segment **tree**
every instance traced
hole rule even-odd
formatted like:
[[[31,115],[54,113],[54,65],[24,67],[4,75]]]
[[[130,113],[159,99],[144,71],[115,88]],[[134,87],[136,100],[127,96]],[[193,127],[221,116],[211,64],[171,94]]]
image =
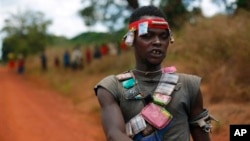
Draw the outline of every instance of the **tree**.
[[[160,3],[160,7],[166,15],[168,19],[169,24],[174,28],[179,29],[184,23],[185,22],[189,20],[189,14],[183,2],[183,0],[162,0]],[[186,6],[188,6],[188,3],[186,3]]]
[[[238,8],[239,9],[243,9],[249,11],[250,11],[250,1],[248,0],[237,0],[236,3],[236,4]]]
[[[39,12],[30,11],[26,11],[24,12],[19,12],[15,14],[10,14],[9,18],[5,20],[5,25],[1,31],[6,33],[6,36],[3,41],[2,53],[2,59],[6,61],[7,59],[7,55],[10,51],[11,52],[15,54],[21,53],[25,55],[25,56],[31,53],[36,53],[44,49],[46,45],[47,41],[47,28],[50,23],[51,25],[51,20],[45,20],[44,15],[43,13]]]
[[[111,31],[111,32],[117,30],[122,29],[120,28],[124,26],[124,22],[128,16],[130,11],[126,1],[108,0],[104,1],[96,0],[90,0],[92,1],[86,0],[81,1],[83,2],[85,6],[83,9],[79,11],[80,16],[84,19],[85,24],[88,26],[93,26],[96,24],[101,22],[102,23],[106,25]]]
[[[109,28],[111,32],[124,26],[128,19],[131,12],[135,9],[139,7],[139,0],[108,0],[104,1],[94,0],[83,0],[84,5],[87,5],[80,11],[80,15],[81,15],[86,25],[91,26],[97,23],[101,23]],[[199,3],[201,4],[203,0],[161,0],[157,1],[151,0],[146,0],[151,4],[159,7],[166,15],[169,23],[170,23],[171,27],[177,29],[181,27],[185,22],[190,21],[190,17],[192,20],[196,16],[202,16],[201,8],[200,5],[192,5],[195,3]],[[248,11],[250,10],[250,0],[235,0],[235,2],[228,0],[211,0],[209,1],[217,5],[221,8],[221,13],[226,14],[232,14],[239,9],[244,9]],[[191,11],[186,9],[192,7]]]
[[[99,22],[103,23],[105,25],[109,28],[111,32],[124,28],[125,23],[127,22],[130,14],[133,10],[139,7],[139,5],[138,0],[108,0],[104,1],[94,0],[88,1],[90,0],[83,0],[85,7],[79,12],[84,21],[87,26],[92,26]],[[172,27],[176,27],[177,28],[181,26],[184,22],[188,20],[188,12],[186,8],[193,0],[160,0],[158,4],[155,4],[153,0],[150,0],[149,3],[158,6],[166,13],[168,20]]]
[[[138,0],[127,0],[129,6],[133,8],[134,9],[138,8],[139,7]]]

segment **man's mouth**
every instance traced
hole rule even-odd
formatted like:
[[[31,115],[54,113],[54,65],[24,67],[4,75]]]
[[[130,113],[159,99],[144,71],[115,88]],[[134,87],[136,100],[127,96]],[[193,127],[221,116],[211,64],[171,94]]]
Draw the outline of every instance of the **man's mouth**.
[[[159,55],[163,53],[159,50],[154,50],[153,49],[152,54],[157,55]]]

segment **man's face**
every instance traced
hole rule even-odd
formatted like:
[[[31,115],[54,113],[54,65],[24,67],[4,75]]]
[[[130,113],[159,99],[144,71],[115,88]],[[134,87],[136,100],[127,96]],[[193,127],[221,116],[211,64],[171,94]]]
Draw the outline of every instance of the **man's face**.
[[[136,60],[140,63],[144,63],[154,65],[158,65],[162,62],[166,55],[167,49],[169,45],[169,41],[170,37],[168,30],[164,29],[154,28],[149,28],[148,31],[148,33],[140,36],[138,36],[138,32],[136,30],[135,38],[133,46],[134,46]]]

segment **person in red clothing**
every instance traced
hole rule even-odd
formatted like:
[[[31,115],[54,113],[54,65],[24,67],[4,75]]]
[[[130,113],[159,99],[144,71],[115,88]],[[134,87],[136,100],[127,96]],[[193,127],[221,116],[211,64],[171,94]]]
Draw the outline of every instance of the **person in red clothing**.
[[[102,56],[107,55],[109,52],[108,46],[104,43],[105,44],[102,44],[101,48],[101,52]]]
[[[92,54],[90,48],[87,47],[85,51],[86,63],[89,64],[91,63],[92,58]]]
[[[15,67],[15,60],[14,55],[11,51],[8,55],[8,64],[9,70],[13,70]]]
[[[56,55],[54,58],[54,66],[57,68],[61,67],[60,66],[60,60],[58,56]]]

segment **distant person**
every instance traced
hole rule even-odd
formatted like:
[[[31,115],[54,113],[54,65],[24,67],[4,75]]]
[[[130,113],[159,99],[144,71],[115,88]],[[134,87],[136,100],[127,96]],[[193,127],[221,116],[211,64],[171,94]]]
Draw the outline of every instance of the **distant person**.
[[[118,74],[106,76],[93,88],[101,108],[101,118],[105,135],[107,140],[118,141],[190,141],[192,137],[192,141],[210,141],[211,122],[214,118],[210,115],[208,110],[203,107],[203,97],[200,89],[201,79],[199,76],[176,72],[175,66],[163,67],[162,63],[166,57],[168,48],[173,41],[173,39],[169,25],[163,12],[156,7],[152,6],[144,6],[134,10],[129,20],[129,28],[125,38],[126,44],[133,48],[135,60],[135,64],[134,68]]]
[[[19,54],[17,58],[17,70],[18,74],[20,74],[24,73],[25,67],[25,62],[23,54]]]
[[[85,55],[86,63],[89,64],[91,63],[92,59],[92,55],[91,51],[89,47],[88,46],[85,50]]]
[[[81,50],[80,51],[80,46],[78,45],[73,49],[71,58],[72,64],[72,69],[74,70],[81,69],[83,66],[83,56]]]
[[[11,70],[12,71],[15,67],[15,57],[13,53],[11,52],[7,54],[9,55],[7,56],[8,58],[8,66],[9,70]]]
[[[45,71],[47,70],[47,57],[45,53],[45,49],[44,52],[43,50],[40,56],[41,68],[44,72]]]
[[[58,56],[56,55],[54,58],[54,66],[57,68],[61,67],[60,66],[60,60]]]
[[[64,68],[69,68],[70,66],[70,52],[67,50],[66,49],[63,55],[63,62]]]
[[[107,44],[105,43],[104,42],[101,46],[101,48],[100,48],[102,56],[104,56],[108,54],[109,53],[109,49]]]
[[[108,48],[109,52],[108,50],[109,53],[107,54],[113,55],[117,55],[118,53],[117,47],[115,43],[110,43],[108,44]]]
[[[101,53],[100,50],[96,44],[94,47],[93,55],[94,59],[99,59],[103,56],[102,55]]]

